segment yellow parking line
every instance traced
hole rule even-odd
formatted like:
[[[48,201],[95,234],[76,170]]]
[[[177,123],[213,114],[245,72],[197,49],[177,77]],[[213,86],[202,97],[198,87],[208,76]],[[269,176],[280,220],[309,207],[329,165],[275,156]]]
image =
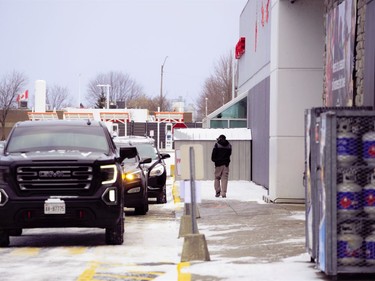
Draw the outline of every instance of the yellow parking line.
[[[96,281],[105,279],[106,280],[148,280],[152,280],[161,275],[165,274],[165,272],[155,271],[150,272],[146,271],[127,271],[122,274],[106,272],[112,267],[125,266],[136,266],[136,264],[120,264],[104,263],[96,261],[92,261],[87,269],[78,277],[76,281]]]
[[[99,267],[99,263],[97,262],[91,262],[90,265],[90,267],[83,272],[78,278],[77,281],[90,281],[94,280],[93,278],[95,275],[97,268]]]
[[[190,263],[188,262],[182,262],[177,265],[178,277],[178,281],[191,281],[191,273],[185,273],[181,272],[182,269],[190,266]]]
[[[69,254],[73,255],[77,255],[82,254],[87,250],[87,247],[70,247],[66,250],[70,253]]]
[[[25,247],[27,248],[22,248],[16,249],[12,251],[12,255],[25,256],[34,256],[38,255],[41,249],[39,248],[29,247]]]
[[[110,278],[109,280],[149,280],[153,280],[158,276],[154,276],[148,277],[144,276],[146,273],[146,275],[150,273],[146,272],[136,272],[141,275],[139,276],[129,275],[123,274],[119,274],[101,273],[97,273],[96,276],[101,277],[105,277]]]

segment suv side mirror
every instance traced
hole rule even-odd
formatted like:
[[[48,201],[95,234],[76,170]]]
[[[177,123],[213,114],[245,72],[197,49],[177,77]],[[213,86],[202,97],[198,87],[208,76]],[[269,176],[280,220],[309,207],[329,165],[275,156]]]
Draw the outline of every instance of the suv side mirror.
[[[137,156],[137,149],[134,147],[120,147],[119,151],[120,153],[120,162],[121,162],[126,158],[133,158]]]

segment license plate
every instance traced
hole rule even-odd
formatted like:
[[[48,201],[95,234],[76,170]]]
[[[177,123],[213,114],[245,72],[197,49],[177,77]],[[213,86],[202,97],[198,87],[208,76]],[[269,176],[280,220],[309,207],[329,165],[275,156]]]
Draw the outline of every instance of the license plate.
[[[65,202],[59,199],[49,199],[45,201],[44,206],[44,214],[64,214],[66,213],[66,209]]]

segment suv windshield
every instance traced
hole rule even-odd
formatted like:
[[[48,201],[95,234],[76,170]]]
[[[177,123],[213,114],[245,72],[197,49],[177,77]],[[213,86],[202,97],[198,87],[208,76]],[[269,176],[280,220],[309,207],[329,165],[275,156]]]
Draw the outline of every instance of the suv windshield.
[[[136,146],[138,151],[141,158],[150,158],[153,160],[158,160],[158,157],[156,149],[150,144],[148,144],[134,143],[134,146]]]
[[[7,147],[7,153],[18,152],[43,151],[54,150],[75,150],[91,152],[97,152],[108,153],[109,149],[108,143],[101,127],[79,126],[32,126],[28,127],[17,127],[13,132]]]

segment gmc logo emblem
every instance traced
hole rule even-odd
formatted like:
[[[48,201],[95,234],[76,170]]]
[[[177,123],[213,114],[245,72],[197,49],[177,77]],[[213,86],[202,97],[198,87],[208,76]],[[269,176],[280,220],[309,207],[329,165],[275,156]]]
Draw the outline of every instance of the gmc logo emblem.
[[[39,177],[42,178],[60,178],[70,176],[70,171],[54,171],[50,170],[52,171],[39,171]]]

